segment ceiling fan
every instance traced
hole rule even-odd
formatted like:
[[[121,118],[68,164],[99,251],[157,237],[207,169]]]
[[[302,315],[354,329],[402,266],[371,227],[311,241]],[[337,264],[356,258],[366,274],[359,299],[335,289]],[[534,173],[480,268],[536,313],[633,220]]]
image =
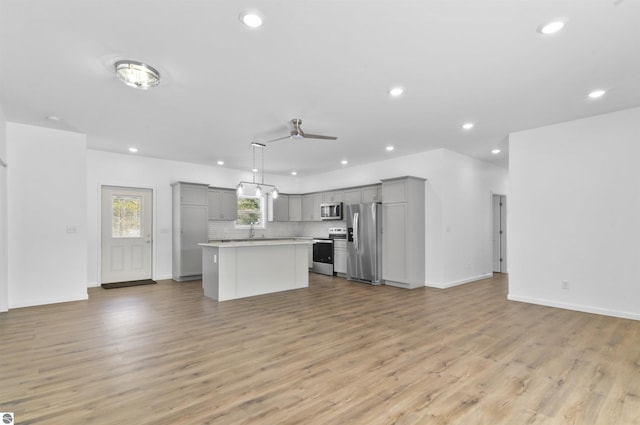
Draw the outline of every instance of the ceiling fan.
[[[291,130],[289,135],[267,141],[265,143],[273,142],[289,138],[298,139],[312,139],[331,140],[335,140],[338,138],[334,136],[319,135],[306,133],[301,129],[302,119],[295,118],[290,120]]]

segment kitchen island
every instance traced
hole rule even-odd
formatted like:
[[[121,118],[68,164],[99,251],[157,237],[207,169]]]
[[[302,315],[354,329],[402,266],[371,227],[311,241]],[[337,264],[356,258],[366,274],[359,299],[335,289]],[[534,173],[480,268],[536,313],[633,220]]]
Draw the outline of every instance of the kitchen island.
[[[249,240],[227,240],[199,244],[203,250],[203,283],[204,295],[218,301],[223,301],[300,288],[308,287],[308,266],[309,246],[313,242],[308,239],[253,239]]]

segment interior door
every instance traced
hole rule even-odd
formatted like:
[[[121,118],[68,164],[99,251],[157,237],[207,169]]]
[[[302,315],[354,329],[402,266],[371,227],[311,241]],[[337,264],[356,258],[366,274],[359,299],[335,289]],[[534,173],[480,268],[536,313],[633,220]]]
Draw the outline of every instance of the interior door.
[[[101,283],[107,283],[151,279],[152,275],[152,191],[148,189],[103,186],[101,200]]]

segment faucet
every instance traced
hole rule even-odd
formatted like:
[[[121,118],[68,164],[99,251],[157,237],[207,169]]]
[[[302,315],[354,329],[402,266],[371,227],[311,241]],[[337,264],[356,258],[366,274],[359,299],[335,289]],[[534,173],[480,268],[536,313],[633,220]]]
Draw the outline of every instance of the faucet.
[[[251,239],[255,237],[255,234],[254,223],[251,223],[250,226],[249,238]]]

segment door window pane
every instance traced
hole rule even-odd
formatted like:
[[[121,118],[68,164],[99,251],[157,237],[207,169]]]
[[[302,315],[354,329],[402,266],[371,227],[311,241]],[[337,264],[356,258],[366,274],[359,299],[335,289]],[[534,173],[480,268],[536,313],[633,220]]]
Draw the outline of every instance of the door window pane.
[[[142,233],[141,223],[142,207],[142,198],[139,196],[130,196],[114,195],[112,198],[112,238],[124,238],[141,237]]]

